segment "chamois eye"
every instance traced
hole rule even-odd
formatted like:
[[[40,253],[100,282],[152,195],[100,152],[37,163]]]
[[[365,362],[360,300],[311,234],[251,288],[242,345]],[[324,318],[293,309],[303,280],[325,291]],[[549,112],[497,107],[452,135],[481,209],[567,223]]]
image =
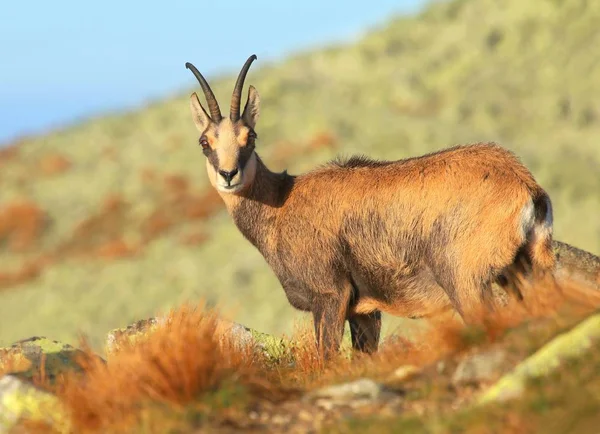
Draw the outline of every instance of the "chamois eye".
[[[248,138],[247,140],[248,144],[254,144],[255,139],[257,138],[257,134],[253,131],[251,130],[248,134]]]
[[[199,139],[199,143],[202,147],[204,151],[208,151],[209,149],[209,144],[207,138],[203,136]]]

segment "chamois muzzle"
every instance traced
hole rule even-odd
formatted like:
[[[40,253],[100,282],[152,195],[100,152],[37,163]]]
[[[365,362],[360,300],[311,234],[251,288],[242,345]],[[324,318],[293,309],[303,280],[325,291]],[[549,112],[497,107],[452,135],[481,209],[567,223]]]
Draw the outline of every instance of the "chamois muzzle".
[[[218,173],[224,178],[228,185],[230,185],[232,180],[238,173],[238,169],[236,168],[235,170],[229,171],[219,170]]]
[[[187,61],[185,65],[187,69],[190,69],[199,82],[202,88],[209,107],[210,114],[213,121],[219,123],[222,119],[222,115],[218,103],[214,94],[207,81],[193,64],[192,64]]]
[[[230,109],[230,118],[232,122],[237,122],[240,118],[240,107],[241,95],[246,75],[253,61],[257,59],[257,55],[253,54],[247,60],[243,66],[240,72],[236,82],[232,96],[231,104]]]

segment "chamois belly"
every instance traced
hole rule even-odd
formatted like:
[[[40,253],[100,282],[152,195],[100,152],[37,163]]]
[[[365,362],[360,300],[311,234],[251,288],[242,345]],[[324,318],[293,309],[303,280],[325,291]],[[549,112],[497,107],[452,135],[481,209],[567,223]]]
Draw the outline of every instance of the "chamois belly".
[[[352,308],[352,313],[363,314],[378,310],[395,316],[417,318],[433,316],[451,309],[451,303],[443,288],[438,285],[429,268],[425,265],[410,266],[402,263],[396,263],[392,265],[377,264],[378,266],[370,268],[359,267],[352,270],[352,277],[357,295],[355,302]]]

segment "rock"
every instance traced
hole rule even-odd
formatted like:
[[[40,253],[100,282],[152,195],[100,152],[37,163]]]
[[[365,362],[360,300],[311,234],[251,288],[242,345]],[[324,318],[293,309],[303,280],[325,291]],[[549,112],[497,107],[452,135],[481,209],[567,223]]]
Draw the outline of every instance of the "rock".
[[[83,372],[81,364],[84,357],[88,357],[86,353],[67,344],[41,337],[33,337],[15,343],[8,348],[0,348],[0,372],[7,373],[0,378],[0,433],[10,432],[20,419],[25,418],[31,421],[44,422],[52,425],[56,432],[67,432],[60,427],[67,423],[58,399],[50,391],[52,386],[60,374],[70,371]],[[40,380],[42,384],[36,383]]]
[[[26,378],[31,379],[35,376],[37,376],[43,371],[45,377],[49,384],[53,383],[58,375],[69,370],[82,371],[80,364],[86,353],[67,344],[41,337],[33,337],[14,343],[11,347],[5,348],[0,348],[0,371],[11,373],[19,373],[20,378]]]
[[[229,335],[233,342],[239,344],[241,347],[252,344],[254,339],[253,334],[251,329],[240,324],[230,321],[220,320],[218,326],[218,332],[224,336]]]
[[[583,357],[589,350],[596,347],[600,341],[600,312],[587,318],[569,331],[558,336],[545,345],[532,355],[523,361],[514,369],[503,377],[482,394],[477,404],[481,405],[493,402],[500,402],[518,398],[523,395],[528,381],[545,376],[559,368],[566,360]]]
[[[137,321],[134,323],[123,328],[114,329],[108,333],[105,346],[106,346],[106,352],[109,353],[115,351],[118,347],[119,343],[126,339],[129,343],[133,344],[140,337],[144,336],[157,326],[165,323],[165,318],[150,318]]]
[[[60,427],[67,427],[67,419],[58,400],[55,396],[32,385],[29,381],[18,376],[9,374],[0,378],[0,434],[11,432],[21,419],[25,418],[30,421],[40,422],[44,422],[52,425],[56,432],[67,432]]]
[[[320,406],[328,408],[338,405],[347,405],[354,406],[367,404],[375,402],[379,400],[389,399],[397,396],[395,393],[370,379],[364,378],[351,382],[325,387],[309,393],[304,397],[304,401],[315,403]]]
[[[452,383],[456,386],[471,384],[476,384],[482,382],[493,380],[500,370],[506,358],[505,352],[500,349],[491,349],[493,350],[475,354],[461,361],[455,371],[452,378]]]
[[[225,335],[229,333],[235,343],[237,342],[244,346],[249,345],[253,345],[255,350],[262,351],[267,358],[274,360],[278,360],[286,354],[289,350],[291,345],[283,339],[264,333],[252,329],[238,323],[226,320],[220,320],[219,325],[219,331]]]

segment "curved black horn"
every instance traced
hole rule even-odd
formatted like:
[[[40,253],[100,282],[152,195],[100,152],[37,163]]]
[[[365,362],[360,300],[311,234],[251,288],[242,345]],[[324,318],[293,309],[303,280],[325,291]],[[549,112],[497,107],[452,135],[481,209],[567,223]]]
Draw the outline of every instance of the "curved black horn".
[[[209,85],[205,79],[202,75],[193,64],[187,62],[185,65],[187,69],[190,69],[199,82],[202,88],[208,104],[210,113],[212,118],[214,122],[219,122],[222,118],[221,112],[217,101]]]
[[[240,72],[233,91],[230,109],[230,119],[234,122],[240,119],[240,105],[241,95],[244,83],[245,78],[252,62],[258,58],[254,53],[253,55],[249,57],[242,68]]]

